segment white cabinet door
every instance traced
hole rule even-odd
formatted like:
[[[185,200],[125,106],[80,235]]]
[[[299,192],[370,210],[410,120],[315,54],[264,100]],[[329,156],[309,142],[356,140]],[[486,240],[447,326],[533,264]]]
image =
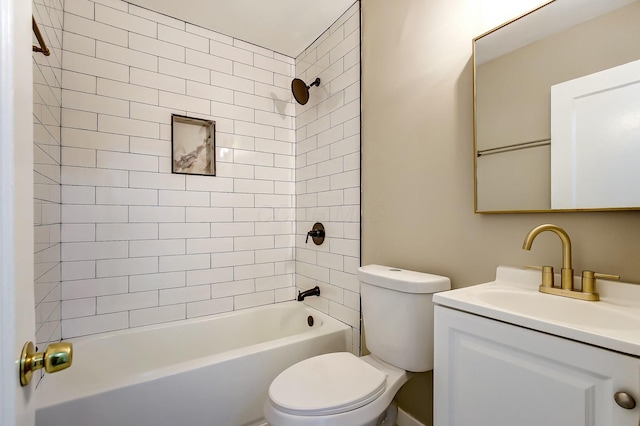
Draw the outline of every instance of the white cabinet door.
[[[640,408],[623,409],[614,402],[614,393],[624,390],[637,400],[640,395],[640,359],[478,316],[436,306],[435,316],[434,426],[639,426]]]

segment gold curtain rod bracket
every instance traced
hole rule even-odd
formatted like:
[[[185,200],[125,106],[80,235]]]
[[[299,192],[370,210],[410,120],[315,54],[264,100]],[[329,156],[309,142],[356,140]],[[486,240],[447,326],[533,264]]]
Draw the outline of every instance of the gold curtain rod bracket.
[[[35,19],[32,14],[32,28],[40,46],[32,45],[32,52],[41,52],[46,56],[50,56],[51,52],[47,47],[39,28],[37,23]]]

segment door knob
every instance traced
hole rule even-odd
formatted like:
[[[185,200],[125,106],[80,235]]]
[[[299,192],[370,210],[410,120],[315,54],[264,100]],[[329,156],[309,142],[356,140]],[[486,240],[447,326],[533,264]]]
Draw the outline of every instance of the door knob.
[[[636,402],[634,398],[629,394],[625,392],[618,392],[614,395],[614,399],[617,404],[621,407],[627,409],[631,409],[635,408],[636,404]]]
[[[26,342],[23,348],[20,363],[20,380],[22,387],[27,386],[30,382],[34,371],[44,368],[47,373],[53,373],[67,368],[72,365],[73,351],[72,344],[68,342],[63,342],[53,343],[48,346],[45,351],[36,353],[34,346],[32,342]]]

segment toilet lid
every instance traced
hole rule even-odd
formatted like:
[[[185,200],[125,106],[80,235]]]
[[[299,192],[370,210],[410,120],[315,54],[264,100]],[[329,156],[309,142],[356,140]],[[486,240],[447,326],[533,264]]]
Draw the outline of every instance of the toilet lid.
[[[317,356],[302,361],[290,367],[279,375],[271,384],[269,390],[269,397],[272,404],[280,410],[290,414],[307,415],[324,415],[335,414],[352,410],[365,405],[376,399],[384,392],[386,384],[386,374],[350,353],[340,352]]]

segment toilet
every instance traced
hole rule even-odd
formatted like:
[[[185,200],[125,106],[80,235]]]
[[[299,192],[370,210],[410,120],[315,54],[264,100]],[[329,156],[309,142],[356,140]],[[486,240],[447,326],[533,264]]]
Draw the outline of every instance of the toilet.
[[[390,426],[395,425],[397,410],[394,400],[396,393],[409,378],[411,373],[433,370],[433,293],[451,289],[450,279],[446,277],[378,265],[367,265],[358,269],[358,276],[361,286],[362,315],[366,337],[366,344],[371,354],[360,358],[348,352],[330,353],[306,359],[288,368],[275,378],[269,387],[268,398],[264,405],[264,415],[270,426]]]

